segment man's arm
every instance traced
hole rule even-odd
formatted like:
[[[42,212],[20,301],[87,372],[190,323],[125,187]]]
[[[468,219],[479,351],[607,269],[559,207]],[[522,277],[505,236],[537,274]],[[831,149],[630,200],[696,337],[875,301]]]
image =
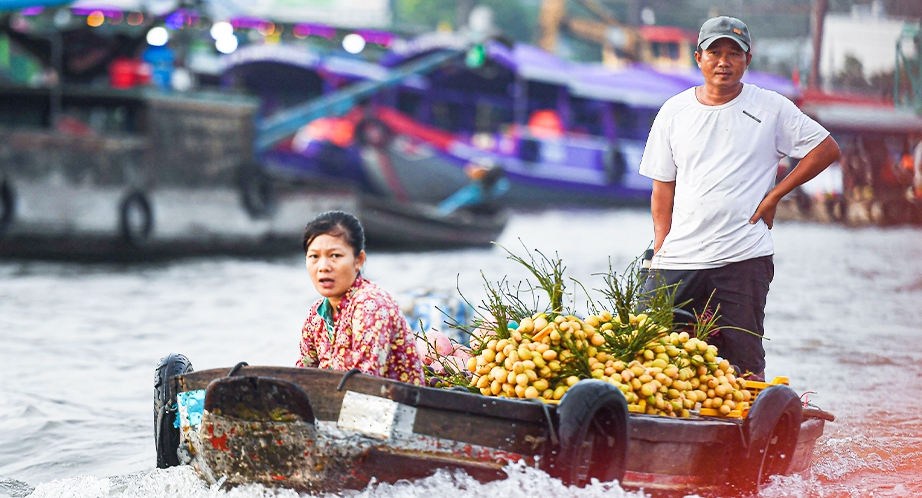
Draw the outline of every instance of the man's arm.
[[[760,219],[764,221],[770,230],[772,228],[778,202],[786,195],[799,186],[812,179],[840,157],[840,149],[832,137],[828,136],[802,159],[794,169],[765,196],[750,220],[751,225],[757,223]]]
[[[666,182],[653,180],[653,187],[651,199],[651,209],[654,227],[654,253],[659,252],[665,238],[671,229],[676,182]]]

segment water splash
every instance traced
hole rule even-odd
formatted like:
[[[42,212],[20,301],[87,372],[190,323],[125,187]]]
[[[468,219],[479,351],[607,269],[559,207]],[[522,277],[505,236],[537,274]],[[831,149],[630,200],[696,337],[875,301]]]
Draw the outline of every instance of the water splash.
[[[585,498],[642,498],[648,496],[641,492],[629,492],[622,489],[617,482],[603,483],[595,480],[583,489],[564,485],[561,481],[552,477],[540,470],[518,463],[509,465],[504,469],[507,474],[506,479],[485,483],[481,483],[463,472],[439,471],[431,477],[411,482],[403,481],[392,484],[373,484],[362,491],[348,494],[349,498],[427,498],[447,495],[468,498],[492,498],[498,496],[525,497],[534,496],[543,496]],[[329,498],[346,495],[330,495],[324,498]]]
[[[4,495],[14,498],[22,498],[29,495],[33,492],[33,488],[26,483],[12,479],[0,477],[0,496]]]
[[[520,463],[506,466],[508,478],[483,484],[463,472],[440,471],[427,478],[411,481],[399,481],[395,483],[373,483],[362,490],[322,494],[319,498],[430,498],[434,496],[448,496],[464,498],[492,498],[496,496],[524,497],[541,496],[584,498],[647,498],[646,494],[640,491],[624,491],[617,482],[603,483],[595,480],[584,488],[571,487],[541,471]],[[228,498],[305,498],[311,496],[286,489],[270,488],[259,485],[247,485],[223,490],[219,485],[209,486],[190,468],[186,466],[114,477],[102,478],[87,476],[56,480],[37,485],[34,490],[23,483],[10,480],[0,481],[0,485],[13,489],[7,482],[17,483],[22,492],[9,496],[19,498]]]

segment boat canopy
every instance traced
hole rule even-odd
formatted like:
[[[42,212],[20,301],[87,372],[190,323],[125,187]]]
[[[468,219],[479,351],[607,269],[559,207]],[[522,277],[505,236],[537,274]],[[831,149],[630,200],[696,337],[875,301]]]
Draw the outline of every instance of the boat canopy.
[[[64,5],[71,3],[72,0],[0,0],[0,12],[18,10],[33,7],[52,7]]]
[[[532,45],[517,43],[512,47],[494,40],[489,40],[483,44],[488,59],[512,72],[522,79],[567,88],[573,97],[615,102],[638,107],[660,107],[669,97],[704,82],[698,69],[672,71],[662,71],[647,65],[637,64],[620,69],[615,69],[596,63],[585,63],[565,60]],[[386,66],[394,66],[427,53],[442,50],[462,50],[468,42],[460,35],[449,33],[430,33],[406,42],[395,43],[391,50],[382,58],[381,63]],[[788,79],[777,75],[749,70],[744,76],[743,81],[766,89],[775,91],[792,99],[800,97],[799,89]]]
[[[922,117],[909,110],[880,106],[866,106],[843,103],[819,103],[815,104],[804,104],[802,107],[805,112],[831,131],[892,134],[922,133]]]
[[[242,47],[223,59],[223,73],[238,71],[249,65],[272,63],[293,67],[326,75],[331,75],[353,80],[384,81],[389,73],[386,67],[359,59],[333,55],[323,55],[305,47],[286,44],[250,44]],[[428,88],[428,83],[424,76],[414,75],[407,78],[404,82],[406,86],[423,90]]]

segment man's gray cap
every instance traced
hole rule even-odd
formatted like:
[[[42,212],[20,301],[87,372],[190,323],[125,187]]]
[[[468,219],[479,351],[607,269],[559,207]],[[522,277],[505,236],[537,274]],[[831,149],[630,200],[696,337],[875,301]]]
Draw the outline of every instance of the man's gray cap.
[[[698,47],[704,51],[715,41],[721,38],[729,38],[737,42],[746,53],[750,51],[751,40],[748,28],[745,23],[736,18],[724,16],[708,19],[702,26],[699,33],[698,42]]]

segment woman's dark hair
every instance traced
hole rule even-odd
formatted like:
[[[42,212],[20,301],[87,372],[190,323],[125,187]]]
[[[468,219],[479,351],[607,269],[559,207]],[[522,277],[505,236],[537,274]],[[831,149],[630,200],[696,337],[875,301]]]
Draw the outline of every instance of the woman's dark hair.
[[[365,240],[364,231],[358,219],[353,215],[340,211],[327,211],[317,216],[306,225],[302,239],[302,248],[305,253],[312,241],[321,235],[328,235],[341,238],[353,249],[355,257],[359,255],[364,249]]]

